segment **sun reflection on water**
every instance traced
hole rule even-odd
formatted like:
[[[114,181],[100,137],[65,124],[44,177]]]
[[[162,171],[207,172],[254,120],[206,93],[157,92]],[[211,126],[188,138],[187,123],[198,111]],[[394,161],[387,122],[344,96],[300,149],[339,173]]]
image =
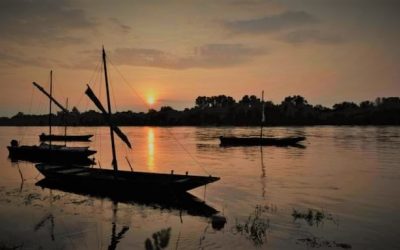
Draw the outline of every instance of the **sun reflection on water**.
[[[154,170],[154,147],[155,149],[154,140],[154,132],[153,128],[148,128],[147,133],[147,150],[148,148],[147,157],[147,165],[149,170]]]

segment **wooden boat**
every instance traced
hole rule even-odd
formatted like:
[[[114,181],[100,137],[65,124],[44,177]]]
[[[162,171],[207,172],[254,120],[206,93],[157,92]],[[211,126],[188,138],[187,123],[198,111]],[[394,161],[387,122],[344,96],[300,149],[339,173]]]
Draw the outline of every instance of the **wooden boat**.
[[[81,186],[89,186],[101,189],[107,189],[111,192],[126,192],[132,190],[136,190],[143,193],[181,193],[216,181],[220,179],[219,177],[186,175],[167,174],[159,173],[124,171],[118,170],[114,138],[114,133],[122,139],[128,147],[132,147],[130,141],[122,131],[112,123],[111,116],[111,107],[106,62],[106,55],[103,47],[102,55],[105,77],[108,113],[89,87],[87,87],[86,94],[102,112],[105,119],[109,125],[113,160],[112,161],[113,170],[109,169],[85,168],[71,165],[66,167],[62,166],[47,164],[37,164],[36,167],[46,178],[52,179],[72,185]]]
[[[273,137],[263,137],[263,123],[265,122],[264,101],[264,91],[262,91],[262,108],[261,129],[259,137],[239,137],[229,136],[231,137],[221,136],[219,138],[221,146],[298,146],[298,143],[306,139],[304,136],[281,137],[277,138]]]
[[[140,190],[140,192],[153,193],[184,192],[215,181],[219,180],[219,177],[185,175],[156,173],[124,171],[120,170],[116,171],[110,169],[88,168],[77,166],[63,166],[47,164],[37,164],[36,167],[46,178],[59,180],[68,183],[72,183],[77,186],[93,186],[100,190],[104,188],[103,192],[111,189],[117,191],[123,190],[126,192],[133,190]],[[141,189],[146,186],[146,189]]]
[[[260,146],[258,145],[265,146],[289,146],[294,145],[306,139],[305,137],[283,137],[279,138],[267,137],[228,137],[220,136],[220,142],[222,146]]]
[[[12,140],[11,145],[7,147],[9,151],[9,156],[13,161],[18,160],[26,160],[34,162],[61,163],[60,164],[76,163],[77,164],[85,163],[90,163],[91,161],[88,157],[96,153],[96,150],[91,150],[87,147],[71,147],[64,145],[53,145],[51,139],[49,144],[43,143],[39,145],[19,145],[18,140]],[[49,133],[51,137],[51,122],[52,104],[53,102],[58,106],[65,112],[65,108],[60,105],[52,96],[52,71],[50,71],[50,93],[48,94],[41,86],[36,83],[32,83],[48,96],[50,100],[49,109]]]
[[[53,145],[42,143],[38,146],[34,145],[22,145],[20,146],[16,140],[12,140],[11,145],[7,147],[9,151],[9,156],[12,161],[17,160],[24,160],[33,162],[37,162],[56,163],[65,164],[72,163],[82,165],[92,165],[94,160],[87,158],[97,152],[95,150],[91,150],[87,147],[68,147],[61,145]]]
[[[53,135],[55,134],[50,135],[42,133],[43,134],[39,135],[40,141],[89,141],[90,139],[93,135]]]
[[[63,142],[70,141],[89,141],[89,139],[94,135],[67,135],[67,125],[65,125],[65,131],[64,135],[57,135],[51,134],[51,117],[49,117],[49,126],[50,134],[46,134],[42,133],[39,137],[40,141],[65,141]],[[64,115],[68,113],[69,113],[68,106],[68,98],[67,100],[67,104],[66,108],[61,105],[56,99],[41,86],[37,83],[33,81],[33,85],[37,88],[46,96],[50,99],[50,108],[52,102],[62,110]],[[50,111],[51,113],[51,108]]]

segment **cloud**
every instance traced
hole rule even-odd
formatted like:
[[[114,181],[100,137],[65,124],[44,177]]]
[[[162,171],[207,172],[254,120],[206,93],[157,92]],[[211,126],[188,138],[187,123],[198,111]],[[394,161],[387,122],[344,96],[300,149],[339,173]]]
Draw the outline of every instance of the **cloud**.
[[[179,70],[195,68],[208,68],[206,69],[229,67],[241,64],[266,53],[264,49],[248,47],[242,44],[220,44],[208,44],[194,48],[190,54],[186,56],[181,56],[157,49],[139,48],[118,48],[107,53],[109,58],[114,65],[123,65],[143,67],[150,67]],[[0,51],[0,61],[4,63],[6,58],[7,65],[12,66],[28,66],[34,64],[37,66],[48,66],[49,62],[59,67],[74,69],[79,69],[94,70],[101,59],[101,50],[81,50],[79,55],[75,56],[75,60],[70,60],[66,63],[61,61],[47,60],[43,58],[33,59],[24,59],[23,57],[7,55],[7,57],[3,57]],[[78,58],[82,58],[80,61]],[[41,62],[40,64],[35,62]]]
[[[121,22],[119,19],[112,17],[114,18],[109,18],[109,21],[119,30],[123,33],[129,33],[131,31],[131,27],[122,23]]]
[[[256,56],[266,52],[260,49],[247,47],[242,44],[207,44],[202,46],[194,48],[193,53],[188,56],[179,56],[159,50],[154,49],[132,48],[119,48],[114,51],[113,55],[116,60],[120,64],[135,66],[141,66],[174,69],[205,68],[214,68],[227,67],[237,65],[247,61]]]
[[[337,35],[333,34],[325,33],[318,30],[311,29],[307,29],[305,30],[301,30],[293,31],[281,36],[279,39],[282,41],[293,44],[299,44],[303,43],[310,42],[321,44],[338,44],[344,42],[343,38]]]
[[[0,51],[0,65],[8,67],[16,67],[27,66],[44,67],[48,68],[55,64],[60,64],[60,62],[56,60],[47,59],[47,58],[41,56],[37,57],[30,57],[25,55]]]
[[[230,31],[237,34],[243,33],[246,34],[260,34],[273,32],[302,26],[317,23],[318,19],[304,11],[287,11],[276,15],[272,15],[257,19],[253,19],[232,21],[225,22],[224,26]]]
[[[2,0],[0,3],[0,33],[4,42],[4,40],[19,44],[28,45],[62,45],[82,42],[82,38],[73,35],[73,31],[88,30],[94,29],[97,25],[94,21],[88,18],[83,10],[74,8],[65,0],[60,0],[56,1],[50,0],[37,0],[33,1],[27,0]]]

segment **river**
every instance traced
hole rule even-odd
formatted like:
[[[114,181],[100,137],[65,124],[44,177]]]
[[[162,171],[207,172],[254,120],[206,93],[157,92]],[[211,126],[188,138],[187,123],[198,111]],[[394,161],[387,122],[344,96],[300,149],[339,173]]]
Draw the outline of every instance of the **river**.
[[[117,152],[120,169],[129,170],[128,159],[135,171],[173,173],[219,176],[219,181],[189,192],[206,203],[198,203],[214,209],[228,221],[221,229],[213,226],[210,215],[192,212],[184,207],[170,207],[156,202],[122,201],[42,187],[36,184],[43,178],[31,162],[10,162],[6,146],[15,138],[22,144],[38,144],[38,134],[48,131],[47,127],[0,127],[0,247],[19,247],[23,249],[137,249],[163,247],[171,249],[295,249],[329,248],[344,249],[400,249],[400,127],[316,126],[311,127],[282,127],[264,128],[264,136],[302,135],[307,137],[300,147],[220,147],[218,137],[222,135],[259,135],[259,128],[213,127],[121,127],[133,143],[133,149],[129,150],[117,139]],[[103,168],[111,168],[111,156],[110,141],[107,127],[73,127],[67,129],[70,134],[95,134],[92,142],[80,143],[69,143],[69,145],[86,145],[98,151],[96,161]],[[52,130],[63,134],[63,128],[57,127]]]

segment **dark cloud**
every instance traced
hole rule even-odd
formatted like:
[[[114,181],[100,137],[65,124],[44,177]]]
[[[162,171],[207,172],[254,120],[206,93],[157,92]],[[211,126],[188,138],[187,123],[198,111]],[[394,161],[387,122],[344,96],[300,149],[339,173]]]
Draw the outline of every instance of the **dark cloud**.
[[[299,44],[303,43],[310,42],[321,44],[336,44],[344,42],[343,38],[337,35],[328,33],[325,33],[318,30],[310,29],[306,29],[308,30],[301,30],[293,31],[279,37],[280,40],[289,43],[295,44]]]
[[[260,54],[264,53],[264,51],[259,49],[247,47],[241,44],[207,44],[194,49],[193,54],[189,56],[178,56],[160,50],[135,48],[122,48],[116,49],[113,53],[114,58],[120,64],[136,66],[142,66],[175,69],[202,68],[215,68],[233,66],[243,63]]]
[[[52,45],[56,45],[76,43],[82,42],[82,38],[72,35],[74,31],[94,29],[97,24],[86,16],[84,11],[73,7],[65,0],[2,0],[0,3],[0,33],[4,42],[4,40],[19,44]]]
[[[264,33],[268,33],[302,26],[317,23],[318,19],[306,12],[302,11],[287,11],[280,14],[267,16],[262,18],[257,19],[253,19],[232,21],[225,22],[224,26],[230,31],[234,33],[261,34]]]

